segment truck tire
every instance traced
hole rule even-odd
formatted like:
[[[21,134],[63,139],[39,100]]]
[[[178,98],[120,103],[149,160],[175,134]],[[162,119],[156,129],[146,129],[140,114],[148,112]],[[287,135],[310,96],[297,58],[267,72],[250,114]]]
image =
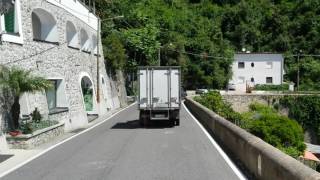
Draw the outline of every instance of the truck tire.
[[[149,125],[150,115],[147,110],[144,114],[143,125],[146,127]]]
[[[178,110],[179,111],[175,111],[174,116],[175,114],[174,120],[175,118],[175,125],[178,126],[180,125],[180,111]]]
[[[180,120],[179,116],[177,120],[176,118],[175,125],[178,126],[180,125]]]
[[[142,127],[144,124],[144,113],[145,112],[141,111],[139,113],[139,123]]]

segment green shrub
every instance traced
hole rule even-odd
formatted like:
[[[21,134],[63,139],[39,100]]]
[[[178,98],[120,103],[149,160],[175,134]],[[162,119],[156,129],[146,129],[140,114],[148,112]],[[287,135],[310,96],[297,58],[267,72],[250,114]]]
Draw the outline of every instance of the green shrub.
[[[210,92],[194,98],[194,100],[205,106],[209,109],[215,112],[221,116],[235,123],[241,121],[241,114],[234,111],[229,103],[227,103],[224,101],[223,101],[222,97],[219,92],[215,91],[210,91]]]
[[[257,103],[252,103],[249,107],[251,111],[241,114],[236,112],[232,109],[231,105],[223,101],[223,99],[219,92],[215,91],[193,98],[198,102],[230,121],[245,129],[251,133],[259,137],[270,144],[286,153],[291,156],[296,158],[303,153],[305,149],[305,145],[303,142],[304,138],[303,133],[303,129],[296,121],[292,120],[285,116],[282,116],[274,109],[265,105]]]
[[[33,131],[32,123],[28,123],[24,124],[21,124],[21,127],[20,127],[23,134],[29,134],[33,133],[34,129]]]
[[[288,91],[289,89],[289,84],[273,85],[262,84],[258,84],[256,85],[255,86],[255,90],[270,91]]]
[[[320,96],[316,95],[308,95],[306,96],[286,96],[279,101],[279,102],[281,106],[289,109],[289,117],[296,120],[304,129],[313,129],[317,134],[319,140],[320,138]]]
[[[278,148],[288,154],[294,157],[297,157],[302,154],[305,148],[305,144],[303,142],[304,138],[303,133],[303,129],[296,121],[292,120],[285,116],[279,115],[276,110],[272,108],[262,104],[256,103],[250,104],[250,112],[246,113],[243,117],[247,119],[251,119],[251,121],[246,121],[250,124],[247,127],[248,131],[255,135],[259,137],[270,144]]]
[[[36,107],[35,109],[31,114],[32,121],[37,122],[35,123],[40,123],[40,122],[42,118],[42,116]]]

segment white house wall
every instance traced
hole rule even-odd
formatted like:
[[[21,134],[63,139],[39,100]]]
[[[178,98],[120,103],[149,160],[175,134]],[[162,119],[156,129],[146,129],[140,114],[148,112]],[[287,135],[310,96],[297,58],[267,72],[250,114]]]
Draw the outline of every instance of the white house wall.
[[[281,54],[249,54],[251,53],[245,54],[235,54],[234,59],[234,61],[232,65],[232,70],[233,74],[232,79],[230,82],[235,83],[242,91],[245,86],[246,82],[251,82],[251,78],[254,78],[254,84],[266,84],[266,77],[272,77],[273,81],[272,85],[273,84],[277,85],[282,84],[283,80],[283,58]],[[245,67],[242,69],[237,67],[239,62],[243,62],[245,63]],[[267,68],[267,62],[272,62],[272,68]],[[242,84],[241,82],[240,77],[244,77],[244,81]],[[254,63],[254,67],[251,66],[251,63]]]
[[[95,30],[97,30],[98,21],[96,16],[92,13],[81,3],[77,0],[47,0],[47,2],[52,3],[52,4],[61,8],[68,12],[79,19],[85,23],[90,27]]]

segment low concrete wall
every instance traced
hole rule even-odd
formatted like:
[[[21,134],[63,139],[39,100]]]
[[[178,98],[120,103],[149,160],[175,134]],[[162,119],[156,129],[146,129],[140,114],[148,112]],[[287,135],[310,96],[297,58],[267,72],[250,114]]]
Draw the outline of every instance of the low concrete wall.
[[[185,103],[188,108],[202,124],[204,124],[214,135],[217,140],[244,164],[248,170],[255,175],[257,179],[268,180],[275,180],[279,179],[284,180],[320,180],[320,174],[317,172],[306,166],[267,143],[223,118],[213,112],[200,104],[194,101],[189,97],[187,97]]]
[[[63,134],[64,132],[64,124],[63,122],[56,125],[43,129],[36,131],[32,134],[21,135],[14,137],[7,135],[7,140],[9,148],[18,149],[31,149],[45,143],[50,141],[50,140]]]

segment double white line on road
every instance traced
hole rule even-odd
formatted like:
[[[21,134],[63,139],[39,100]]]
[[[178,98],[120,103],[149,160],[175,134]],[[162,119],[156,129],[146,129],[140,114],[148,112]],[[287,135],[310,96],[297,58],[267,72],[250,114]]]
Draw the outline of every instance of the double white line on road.
[[[192,118],[198,125],[204,133],[208,138],[213,145],[217,150],[219,153],[230,167],[239,178],[241,180],[245,180],[247,179],[235,165],[232,161],[226,154],[218,144],[207,131],[203,126],[193,115],[188,109],[185,105],[183,102],[183,106]]]
[[[98,126],[102,124],[108,120],[112,118],[118,114],[136,104],[135,102],[127,107],[113,114],[109,117],[102,121],[83,131],[68,138],[48,148],[36,155],[19,164],[12,168],[0,174],[0,178],[4,177],[5,176],[10,173],[26,164],[39,157],[53,149],[68,141],[69,141],[74,138],[89,131]]]

